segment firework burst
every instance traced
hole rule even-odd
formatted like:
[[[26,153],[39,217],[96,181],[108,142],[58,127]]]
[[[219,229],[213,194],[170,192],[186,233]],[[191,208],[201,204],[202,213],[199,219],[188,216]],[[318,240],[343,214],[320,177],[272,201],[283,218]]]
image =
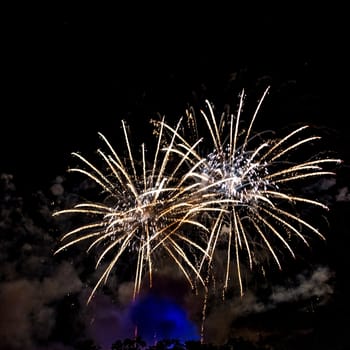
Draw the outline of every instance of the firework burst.
[[[146,160],[145,144],[141,146],[141,160],[136,161],[133,154],[125,122],[121,122],[125,138],[127,153],[124,160],[116,152],[103,134],[99,134],[107,147],[108,153],[98,149],[98,153],[102,158],[106,170],[102,170],[78,153],[73,153],[82,163],[85,167],[73,168],[68,171],[80,173],[92,180],[101,188],[105,196],[103,202],[82,202],[69,209],[60,210],[54,213],[55,216],[65,214],[82,214],[93,218],[93,221],[76,228],[65,234],[61,240],[65,243],[54,253],[56,254],[73,245],[86,241],[90,241],[87,251],[99,248],[99,256],[95,267],[98,268],[106,257],[112,255],[111,260],[96,284],[87,302],[89,302],[100,284],[106,282],[113,268],[118,262],[123,254],[128,252],[131,257],[135,256],[136,264],[134,292],[134,298],[139,293],[143,276],[148,271],[150,287],[152,283],[152,274],[156,253],[158,265],[161,254],[165,252],[173,260],[193,286],[194,275],[201,280],[193,258],[206,253],[204,249],[182,233],[182,227],[191,225],[201,230],[207,230],[201,223],[193,219],[200,206],[196,197],[188,195],[192,192],[184,186],[180,186],[182,174],[186,173],[183,169],[186,164],[186,155],[175,160],[171,151],[174,142],[174,138],[163,148],[163,131],[165,123],[163,119],[160,123],[160,127],[155,154],[151,163]],[[175,135],[181,123],[181,119],[174,131]]]
[[[209,140],[204,140],[205,150],[211,143],[211,151],[207,152],[199,150],[200,143],[191,146],[182,135],[176,134],[179,141],[176,147],[178,154],[191,156],[192,166],[182,181],[190,181],[186,188],[191,189],[191,196],[202,198],[201,222],[207,226],[210,232],[206,240],[206,252],[203,256],[198,268],[200,274],[212,271],[214,256],[219,253],[224,256],[224,264],[222,282],[224,295],[234,272],[239,285],[240,292],[243,296],[243,287],[241,271],[243,261],[247,263],[250,269],[259,264],[262,256],[271,255],[280,270],[281,264],[277,251],[281,245],[295,258],[292,242],[297,238],[309,247],[308,235],[311,233],[322,239],[326,239],[319,229],[307,221],[298,209],[302,204],[327,210],[327,206],[319,201],[298,195],[292,185],[304,180],[326,176],[333,176],[335,172],[325,169],[332,167],[341,162],[339,159],[324,157],[318,154],[302,161],[297,158],[305,151],[304,147],[320,140],[319,136],[304,136],[309,127],[305,125],[294,130],[282,138],[266,137],[267,131],[253,134],[253,126],[259,110],[268,90],[266,89],[246,129],[240,128],[245,95],[241,94],[237,115],[223,113],[218,121],[214,113],[213,107],[208,100],[206,104],[209,113],[201,109],[201,115],[210,134]],[[193,135],[198,135],[197,122],[193,112],[187,112],[189,123],[194,129]],[[170,129],[174,135],[174,129]]]
[[[272,259],[280,270],[285,251],[295,258],[294,244],[299,241],[308,246],[314,236],[325,239],[318,226],[307,220],[305,208],[328,210],[327,206],[319,200],[300,194],[301,182],[335,175],[334,169],[341,160],[318,153],[306,157],[306,148],[312,149],[320,137],[309,133],[311,129],[307,124],[299,127],[279,138],[269,131],[252,132],[256,118],[269,89],[266,88],[247,126],[243,127],[242,118],[245,95],[243,91],[240,97],[236,115],[224,113],[217,119],[211,102],[206,101],[206,110],[201,110],[201,120],[209,137],[199,137],[198,121],[192,109],[186,112],[187,124],[182,124],[181,118],[174,128],[163,120],[152,121],[157,142],[152,160],[147,159],[145,145],[141,146],[141,160],[135,159],[125,123],[121,122],[126,144],[126,154],[121,158],[103,135],[99,134],[109,152],[98,150],[105,168],[98,167],[79,154],[73,153],[85,167],[69,169],[86,176],[98,185],[105,195],[102,202],[82,202],[69,209],[57,211],[54,215],[82,214],[94,220],[67,232],[62,238],[63,245],[54,253],[60,252],[78,243],[90,241],[87,251],[99,248],[96,269],[100,266],[103,260],[113,256],[97,282],[89,298],[88,303],[98,287],[107,280],[112,270],[126,253],[136,261],[135,268],[134,299],[139,292],[143,278],[147,273],[152,286],[152,271],[158,267],[162,257],[169,257],[183,273],[192,287],[196,288],[198,280],[204,287],[201,336],[203,341],[204,324],[209,283],[213,281],[222,285],[222,294],[224,298],[232,280],[238,282],[240,296],[244,294],[242,275],[243,265],[251,270],[256,266],[263,266],[265,259]]]

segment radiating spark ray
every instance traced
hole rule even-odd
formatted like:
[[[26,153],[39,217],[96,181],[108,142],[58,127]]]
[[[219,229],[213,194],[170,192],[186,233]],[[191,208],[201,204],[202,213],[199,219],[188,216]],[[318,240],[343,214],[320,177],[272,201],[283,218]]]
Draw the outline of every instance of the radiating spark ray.
[[[164,122],[165,118],[163,117],[162,121],[160,124],[160,129],[157,144],[155,153],[153,162],[151,178],[152,182],[151,186],[153,186],[153,180],[155,177],[156,166],[158,162],[158,156],[161,144],[162,137],[163,133]]]
[[[266,96],[270,88],[271,87],[267,87],[264,92],[262,96],[254,113],[249,126],[242,146],[243,150],[243,152],[248,142],[248,140],[250,137],[251,131],[257,115]]]
[[[127,147],[129,156],[130,164],[131,162],[131,167],[133,171],[134,178],[137,178],[137,175],[134,160],[133,158],[131,149],[129,139],[126,128],[126,124],[124,120],[122,120],[122,126],[124,134]]]
[[[280,222],[291,230],[304,242],[306,246],[309,246],[309,244],[305,238],[296,228],[286,221],[279,216],[274,214],[272,211],[265,209],[267,208],[262,208],[262,209],[266,214],[270,216],[276,220]]]
[[[199,140],[190,148],[188,148],[184,145],[179,145],[179,147],[182,147],[186,149],[187,151],[185,154],[177,149],[171,148],[166,148],[163,150],[168,150],[172,152],[176,153],[182,156],[182,157],[176,168],[174,170],[172,174],[171,173],[171,178],[173,178],[185,161],[191,160],[190,155],[193,154],[193,150],[198,146],[201,141],[202,143],[202,140],[203,139]]]
[[[136,267],[135,280],[133,294],[133,301],[135,301],[137,295],[141,287],[142,268],[143,254],[143,249],[141,249],[138,251],[138,255]]]
[[[87,234],[83,236],[73,240],[68,243],[65,244],[55,251],[54,254],[55,255],[61,251],[62,251],[71,246],[77,243],[79,243],[92,237],[96,236],[100,234],[100,232],[94,232],[96,233]]]
[[[166,249],[168,253],[172,258],[183,273],[189,283],[191,287],[191,289],[194,289],[194,285],[192,279],[189,274],[183,267],[181,263],[171,251],[168,246],[165,246],[165,250]],[[201,278],[200,275],[199,277]],[[196,272],[196,269],[195,270]]]
[[[125,184],[123,180],[117,171],[115,167],[111,162],[112,157],[108,157],[100,150],[98,150],[99,155],[102,157],[107,164],[109,168],[110,169],[111,169],[113,174],[118,181],[119,184],[124,188],[125,188]],[[112,185],[113,190],[117,188],[116,185]]]
[[[182,142],[183,142],[183,146],[187,147],[185,148],[189,150],[193,147],[178,133],[178,131],[174,129],[170,126],[168,124],[164,123],[165,124],[161,124],[166,128]],[[201,157],[196,153],[198,152],[191,152],[191,156],[193,156],[197,161],[201,161]],[[201,139],[196,142],[203,140]],[[190,160],[191,162],[191,159]]]
[[[162,164],[161,163],[160,169],[157,178],[156,186],[159,182],[161,177],[162,179],[165,168],[169,159],[170,150],[172,147],[175,140],[175,133],[172,137],[170,144],[168,148],[165,153]],[[176,134],[181,124],[181,119],[180,119],[175,130]]]
[[[290,181],[297,180],[305,178],[318,176],[325,175],[329,175],[334,176],[335,174],[334,172],[326,171],[318,171],[320,172],[316,172],[305,174],[300,174],[286,178],[274,180],[275,183],[284,183]]]
[[[228,238],[227,251],[227,256],[225,282],[223,289],[222,296],[224,300],[225,294],[225,293],[227,290],[228,286],[228,282],[230,274],[230,270],[231,252],[232,234],[233,230],[232,229],[232,222],[230,219],[229,228]]]
[[[217,125],[213,112],[212,107],[209,101],[207,100],[206,99],[206,104],[208,107],[210,111],[210,115],[212,118],[212,126],[204,111],[201,111],[201,112],[207,123],[209,129],[211,133],[216,149],[220,152],[222,151],[221,146],[221,142],[219,130],[218,131]]]
[[[104,227],[104,223],[96,223],[94,224],[90,224],[83,226],[77,228],[71,231],[70,231],[63,236],[62,236],[60,240],[62,241],[66,239],[68,237],[77,233],[94,228],[100,227]]]
[[[256,215],[257,218],[266,226],[273,232],[275,236],[276,236],[281,240],[284,245],[289,251],[293,257],[294,259],[295,257],[295,255],[293,251],[290,246],[277,230],[265,219],[260,215]]]
[[[235,250],[236,262],[237,268],[236,266],[238,280],[240,291],[240,295],[243,296],[243,288],[241,275],[240,260],[239,253],[237,233],[236,232],[235,239]],[[227,284],[227,281],[224,283]],[[227,277],[228,279],[228,276]]]
[[[282,214],[296,221],[310,229],[312,231],[316,233],[321,239],[325,240],[325,237],[313,226],[304,220],[288,212],[281,209],[277,209],[278,213]]]
[[[259,162],[261,162],[277,149],[290,138],[297,133],[309,127],[310,126],[306,125],[295,130],[283,138],[278,142],[273,145],[268,152],[263,155],[260,159]]]
[[[102,139],[112,153],[113,156],[120,166],[121,165],[123,164],[123,163],[118,155],[115,151],[114,149],[105,136],[100,132],[98,132],[99,137]]]
[[[321,139],[321,137],[315,136],[314,136],[302,140],[298,142],[297,142],[283,150],[278,153],[273,157],[269,160],[272,162],[281,157],[285,154],[290,152],[291,150],[296,148],[305,143],[312,142],[310,141]]]
[[[215,249],[215,242],[216,242],[215,238],[219,232],[221,230],[217,229],[221,227],[222,219],[224,212],[220,211],[218,216],[215,221],[210,233],[209,239],[206,246],[207,246],[205,253],[205,255],[203,256],[198,270],[201,271],[205,260],[209,258],[208,263],[209,261],[209,266],[210,264],[213,256],[213,252]]]
[[[231,114],[230,119],[230,124],[229,141],[229,157],[231,160],[231,168],[233,165],[233,153],[234,151],[232,147],[233,145],[233,114]]]
[[[94,181],[98,184],[105,190],[109,192],[111,194],[113,194],[112,188],[107,186],[107,185],[100,181],[97,177],[85,170],[76,168],[71,168],[73,169],[69,169],[69,172],[78,172],[85,175]],[[110,183],[109,184],[112,186]]]
[[[243,106],[244,94],[244,89],[241,94],[240,99],[238,111],[236,119],[236,124],[234,132],[233,143],[233,145],[232,154],[234,158],[235,156],[237,145],[237,138],[239,126],[240,118]]]
[[[303,197],[299,197],[291,195],[288,195],[280,192],[274,191],[265,190],[261,192],[263,193],[261,194],[266,194],[271,196],[284,199],[290,202],[302,202],[310,204],[321,207],[324,209],[329,210],[329,207],[326,205],[320,202],[313,200],[308,199]]]
[[[253,265],[252,264],[252,259],[251,252],[248,241],[246,235],[244,227],[242,224],[241,220],[238,214],[237,216],[236,216],[240,231],[241,231],[244,239],[246,250],[248,254],[248,257],[250,269],[252,269]]]
[[[134,230],[131,234],[127,234],[125,233],[116,239],[112,241],[113,242],[106,247],[103,251],[97,261],[95,267],[96,268],[98,267],[106,254],[112,249],[116,246],[120,244],[121,241],[126,242],[127,245],[130,241],[131,235],[137,230]],[[89,247],[88,251],[92,249],[91,248],[99,243],[112,235],[114,233],[106,231],[108,232],[102,235],[92,243]]]
[[[71,209],[67,209],[58,211],[53,214],[55,216],[57,216],[63,214],[73,214],[77,213],[94,214],[105,214],[105,211],[100,210],[84,209],[73,208]]]
[[[142,150],[142,164],[143,178],[143,182],[144,186],[143,190],[146,191],[147,189],[147,183],[146,170],[146,166],[145,149],[145,145],[144,142],[141,146]]]
[[[254,220],[251,221],[257,231],[260,235],[271,253],[275,260],[280,270],[282,269],[280,262],[276,254],[269,241],[265,236],[261,229],[260,228]]]
[[[111,163],[116,166],[118,170],[122,173],[127,181],[125,185],[125,187],[129,188],[132,192],[137,199],[137,197],[138,193],[132,180],[126,169],[112,158],[110,158]]]
[[[314,166],[316,165],[310,166],[299,165],[297,166],[293,166],[283,170],[275,172],[271,174],[264,177],[264,180],[270,180],[277,181],[273,178],[279,177],[284,175],[288,175],[288,177],[290,173],[294,173],[293,174],[303,171],[317,170],[321,170],[322,169],[318,166]],[[320,173],[316,171],[313,173],[317,174]]]

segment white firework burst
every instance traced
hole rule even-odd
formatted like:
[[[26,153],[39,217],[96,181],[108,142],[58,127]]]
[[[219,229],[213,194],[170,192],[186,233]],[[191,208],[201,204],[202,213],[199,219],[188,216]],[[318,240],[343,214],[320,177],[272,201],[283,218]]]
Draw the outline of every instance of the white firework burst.
[[[341,160],[316,154],[308,158],[304,155],[305,147],[312,146],[320,137],[307,133],[311,129],[307,124],[297,128],[280,138],[266,132],[252,132],[256,118],[269,89],[266,88],[246,129],[241,126],[245,94],[241,94],[236,115],[224,113],[217,119],[211,102],[206,101],[207,112],[201,109],[201,117],[210,138],[199,138],[197,127],[198,121],[192,111],[187,111],[187,117],[192,133],[185,135],[181,118],[174,128],[162,120],[153,122],[156,139],[155,153],[151,160],[146,159],[145,145],[141,146],[141,160],[135,160],[125,123],[122,123],[127,151],[125,160],[121,158],[104,136],[100,134],[109,152],[98,151],[105,165],[106,171],[94,165],[81,155],[74,153],[86,167],[70,169],[88,177],[98,184],[106,195],[103,202],[82,202],[72,208],[59,211],[53,215],[74,213],[93,216],[95,220],[74,229],[62,237],[63,244],[56,253],[82,241],[92,241],[87,250],[102,247],[96,265],[96,269],[105,257],[112,255],[112,259],[96,284],[88,301],[102,282],[106,282],[113,268],[120,260],[121,256],[128,252],[136,256],[134,297],[139,291],[143,277],[148,271],[151,286],[153,269],[159,262],[157,254],[166,253],[183,272],[193,288],[197,278],[207,289],[210,277],[222,282],[224,296],[232,277],[237,278],[240,294],[243,295],[242,266],[247,265],[250,269],[263,263],[262,257],[270,256],[281,270],[281,252],[287,251],[291,256],[295,256],[293,245],[296,239],[309,246],[309,234],[326,239],[317,227],[308,221],[300,207],[328,209],[326,205],[314,198],[309,198],[298,193],[299,181],[335,175],[334,168]],[[215,255],[224,256],[223,273],[218,276],[214,264]]]
[[[186,162],[186,155],[175,160],[171,151],[175,135],[166,148],[162,148],[163,131],[165,123],[164,118],[160,123],[160,130],[154,156],[151,162],[147,161],[145,145],[141,146],[142,160],[135,161],[125,122],[122,122],[127,151],[125,161],[115,151],[104,135],[99,134],[107,147],[108,153],[98,149],[98,153],[102,158],[106,169],[101,169],[76,152],[72,154],[82,162],[85,167],[73,168],[69,171],[81,173],[94,181],[106,196],[102,202],[87,201],[78,204],[71,208],[55,212],[54,216],[65,214],[81,214],[94,218],[91,222],[78,227],[65,234],[61,240],[65,243],[54,253],[56,254],[73,245],[86,241],[91,241],[87,251],[93,248],[100,248],[96,268],[100,266],[103,259],[112,254],[111,260],[96,284],[88,300],[89,303],[100,284],[106,282],[112,270],[123,254],[130,253],[131,258],[137,253],[135,273],[134,298],[139,292],[143,276],[148,271],[151,286],[153,266],[158,264],[161,253],[165,253],[173,260],[193,286],[193,275],[202,280],[195,265],[196,257],[205,254],[205,250],[182,232],[182,226],[194,226],[202,230],[207,230],[201,223],[193,219],[198,207],[197,199],[189,195],[189,191],[183,186],[179,186]],[[181,124],[180,120],[175,132]]]
[[[201,222],[207,226],[210,231],[206,241],[206,253],[202,257],[198,270],[201,274],[206,263],[210,271],[215,253],[219,251],[226,256],[223,280],[223,295],[235,270],[241,294],[243,296],[243,286],[241,272],[241,267],[243,260],[248,262],[250,269],[259,262],[259,255],[269,253],[281,270],[281,262],[276,250],[282,245],[294,258],[295,254],[291,244],[295,237],[308,246],[307,233],[312,233],[323,240],[325,236],[298,211],[298,205],[302,204],[327,210],[327,206],[319,201],[296,194],[296,189],[289,186],[302,180],[335,175],[334,171],[326,170],[339,164],[341,160],[316,154],[311,158],[300,161],[306,146],[310,146],[321,138],[317,135],[305,136],[306,131],[310,129],[307,124],[295,129],[282,138],[266,137],[267,131],[253,133],[253,126],[262,102],[270,89],[266,89],[246,129],[241,129],[241,120],[245,96],[243,91],[241,95],[237,115],[223,113],[219,119],[215,115],[211,102],[205,101],[209,114],[201,110],[201,114],[211,138],[203,140],[205,150],[211,147],[211,152],[199,151],[200,141],[193,145],[186,141],[185,137],[177,133],[176,153],[191,158],[191,167],[183,179],[194,198],[201,198]],[[193,112],[188,111],[187,115],[191,125],[195,127],[199,124]],[[195,129],[192,135],[197,135],[199,130]],[[167,127],[174,136],[175,130]],[[291,160],[298,151],[296,160]],[[213,277],[219,280],[219,275]]]

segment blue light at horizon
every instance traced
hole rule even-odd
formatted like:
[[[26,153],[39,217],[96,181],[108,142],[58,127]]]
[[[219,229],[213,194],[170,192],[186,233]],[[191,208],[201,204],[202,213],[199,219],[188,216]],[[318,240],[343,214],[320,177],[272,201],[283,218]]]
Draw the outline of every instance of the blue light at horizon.
[[[130,316],[132,321],[137,327],[137,334],[150,345],[161,340],[171,340],[175,339],[183,343],[187,341],[200,339],[199,333],[196,325],[189,319],[185,310],[174,301],[167,298],[153,295],[147,295],[136,300],[130,311]]]

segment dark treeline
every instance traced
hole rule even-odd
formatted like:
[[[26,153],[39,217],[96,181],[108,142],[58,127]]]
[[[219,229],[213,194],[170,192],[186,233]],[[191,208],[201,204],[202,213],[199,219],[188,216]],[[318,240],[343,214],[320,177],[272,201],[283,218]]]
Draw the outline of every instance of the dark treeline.
[[[204,350],[266,350],[269,348],[262,344],[254,344],[241,338],[230,338],[224,345],[217,345],[209,343],[202,343],[199,341],[191,340],[183,343],[176,339],[166,339],[159,341],[153,345],[147,345],[145,341],[140,337],[137,337],[133,339],[127,338],[123,340],[118,340],[113,343],[110,350],[169,350],[167,349],[176,350],[195,350],[199,349]],[[82,341],[76,345],[76,350],[103,350],[100,346],[96,345],[92,339]]]

